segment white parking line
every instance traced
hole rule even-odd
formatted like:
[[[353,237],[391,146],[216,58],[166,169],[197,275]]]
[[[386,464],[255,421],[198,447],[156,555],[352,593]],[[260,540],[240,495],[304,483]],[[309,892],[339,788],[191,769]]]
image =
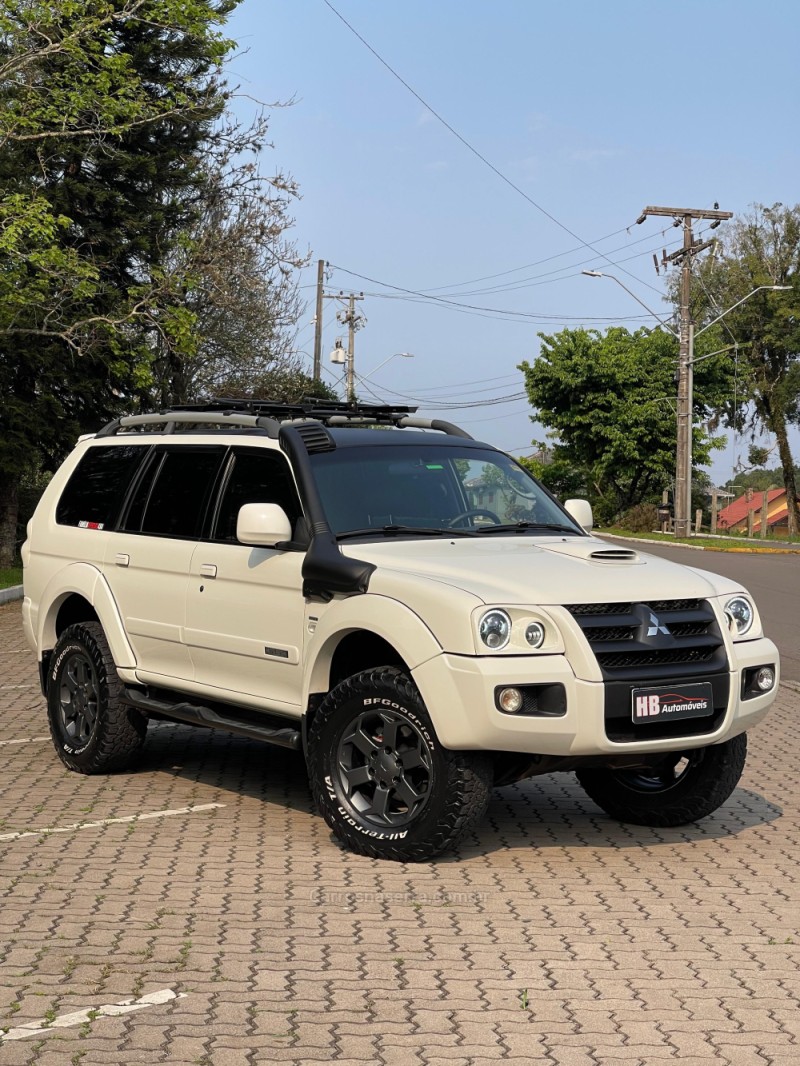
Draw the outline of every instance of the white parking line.
[[[0,747],[7,746],[41,742],[50,740],[50,736],[42,736],[40,737],[35,737],[12,740],[0,741]]]
[[[82,822],[62,827],[48,827],[26,831],[13,832],[0,835],[0,841],[16,840],[21,838],[70,832],[85,829],[102,827],[108,825],[129,823],[147,820],[188,814],[223,808],[226,804],[216,803],[209,803],[189,807],[138,814],[119,818],[112,818],[94,822]]]
[[[59,1016],[51,1022],[44,1021],[27,1023],[21,1026],[11,1029],[5,1034],[0,1033],[0,1042],[24,1039],[41,1034],[51,1029],[65,1028],[86,1023],[100,1017],[118,1016],[144,1009],[148,1006],[161,1004],[186,997],[186,993],[177,993],[170,989],[164,989],[135,999],[129,999],[113,1004],[106,1004],[95,1007],[91,1007]]]

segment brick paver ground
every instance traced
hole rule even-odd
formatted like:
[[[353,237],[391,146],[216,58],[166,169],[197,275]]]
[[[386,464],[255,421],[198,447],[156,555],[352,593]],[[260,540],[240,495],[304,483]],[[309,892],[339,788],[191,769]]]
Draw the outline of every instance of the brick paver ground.
[[[9,1031],[0,1045],[0,1065],[88,1066],[138,1062],[230,1066],[260,1063],[377,1063],[383,1066],[481,1066],[501,1060],[568,1065],[796,1066],[800,1061],[800,815],[798,783],[800,695],[784,689],[772,717],[753,734],[746,778],[722,810],[699,825],[669,832],[619,825],[603,817],[568,774],[544,778],[496,791],[484,826],[455,853],[423,866],[382,863],[343,852],[311,807],[301,758],[229,736],[165,724],[151,729],[144,761],[136,772],[88,778],[65,771],[48,742],[40,739],[48,732],[33,659],[21,636],[18,603],[0,610],[0,1024]],[[211,805],[189,813],[7,839],[8,834]],[[26,1039],[7,1039],[27,1023],[55,1023]],[[127,1001],[139,1009],[111,1016],[104,1008]],[[161,991],[164,1002],[133,1002]],[[63,1015],[89,1011],[62,1028]]]

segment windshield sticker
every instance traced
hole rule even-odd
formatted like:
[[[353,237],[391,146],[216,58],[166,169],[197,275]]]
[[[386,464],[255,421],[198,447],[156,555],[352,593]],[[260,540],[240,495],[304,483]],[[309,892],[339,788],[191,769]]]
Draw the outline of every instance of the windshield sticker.
[[[79,521],[77,525],[81,528],[84,528],[96,530],[104,530],[104,523],[93,522],[89,521]]]

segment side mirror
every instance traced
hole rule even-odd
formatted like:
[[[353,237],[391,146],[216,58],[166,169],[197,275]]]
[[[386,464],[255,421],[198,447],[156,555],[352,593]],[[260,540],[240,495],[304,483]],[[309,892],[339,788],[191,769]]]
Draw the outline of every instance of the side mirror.
[[[238,512],[236,535],[239,542],[246,545],[264,547],[274,547],[277,543],[291,540],[292,534],[291,523],[283,508],[276,504],[266,503],[250,503],[242,506]]]
[[[587,500],[579,499],[570,499],[564,503],[565,508],[572,518],[589,534],[593,528],[593,515],[591,505]]]

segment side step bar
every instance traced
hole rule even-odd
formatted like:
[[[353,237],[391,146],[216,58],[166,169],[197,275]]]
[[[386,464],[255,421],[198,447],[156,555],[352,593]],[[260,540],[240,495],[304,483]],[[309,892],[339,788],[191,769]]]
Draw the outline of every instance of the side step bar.
[[[302,750],[302,738],[300,730],[284,725],[257,724],[236,716],[236,708],[225,706],[225,712],[221,713],[209,706],[197,705],[184,701],[175,703],[155,698],[131,686],[123,685],[125,703],[146,714],[199,726],[225,730],[238,735],[294,750]]]

